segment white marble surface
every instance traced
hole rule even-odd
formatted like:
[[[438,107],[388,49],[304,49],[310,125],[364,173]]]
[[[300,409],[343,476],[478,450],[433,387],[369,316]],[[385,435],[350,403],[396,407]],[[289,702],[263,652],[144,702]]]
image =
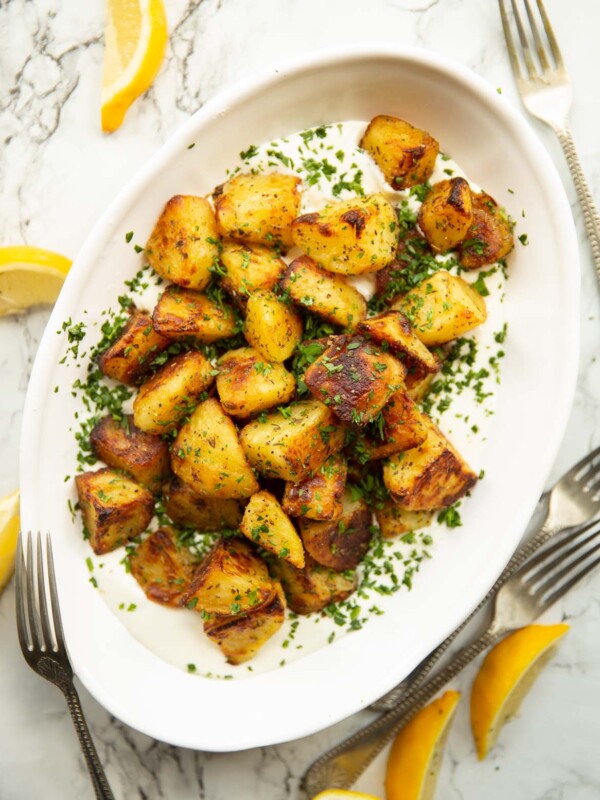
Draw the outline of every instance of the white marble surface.
[[[75,255],[95,219],[121,186],[185,118],[222,87],[284,57],[336,43],[370,40],[422,45],[455,58],[484,76],[518,106],[494,0],[252,0],[167,0],[171,36],[166,64],[151,91],[131,110],[122,129],[109,138],[99,131],[99,89],[102,49],[103,3],[99,0],[1,0],[0,5],[0,194],[0,243],[26,242]],[[467,701],[462,704],[448,742],[437,795],[440,800],[591,800],[600,796],[600,638],[600,572],[552,611],[550,620],[570,619],[573,629],[524,704],[521,716],[506,728],[490,759],[478,764],[468,728]],[[320,752],[371,718],[367,712],[308,739],[266,749],[226,755],[196,753],[159,744],[115,721],[82,689],[82,698],[100,755],[117,798],[230,800],[236,798],[275,800],[300,797],[298,785],[303,770]],[[61,695],[27,669],[19,652],[14,624],[14,590],[11,586],[0,599],[0,797],[5,800],[84,798],[93,795]],[[600,96],[598,92],[600,8],[597,0],[545,0],[576,87],[572,124],[586,174],[600,203]],[[572,203],[580,237],[582,280],[580,379],[575,404],[553,476],[600,442],[600,367],[597,361],[599,294],[571,181],[558,146],[550,132],[532,123],[556,162]],[[32,360],[47,317],[45,310],[24,317],[0,320],[0,495],[16,486],[20,415]],[[378,758],[357,787],[383,797],[382,773],[384,758]],[[455,684],[467,694],[474,672],[472,668]]]

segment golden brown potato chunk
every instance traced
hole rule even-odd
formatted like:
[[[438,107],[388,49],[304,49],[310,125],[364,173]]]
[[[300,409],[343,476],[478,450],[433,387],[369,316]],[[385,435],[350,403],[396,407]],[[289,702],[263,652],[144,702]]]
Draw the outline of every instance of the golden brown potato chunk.
[[[243,663],[253,658],[261,647],[280,629],[284,621],[286,605],[284,593],[279,584],[275,583],[275,590],[273,596],[261,605],[241,614],[224,616],[214,616],[204,621],[204,630],[208,637],[219,647],[229,663],[236,665]]]
[[[224,338],[229,338],[237,332],[236,318],[233,309],[223,304],[218,304],[202,293],[172,285],[167,288],[160,298],[153,312],[152,323],[156,331],[168,338],[176,340],[192,337],[199,343],[208,344]]]
[[[404,387],[405,368],[398,359],[362,338],[343,335],[329,338],[330,344],[323,354],[310,365],[304,376],[304,380],[314,397],[327,404],[337,417],[345,423],[362,427],[375,417],[394,393]]]
[[[372,513],[365,501],[361,498],[353,499],[350,488],[345,490],[343,497],[343,510],[340,518],[332,521],[318,521],[301,518],[299,523],[302,541],[308,554],[320,564],[340,572],[354,568],[361,562],[368,550],[372,535],[371,531]]]
[[[426,182],[433,172],[440,145],[430,134],[413,126],[402,120],[392,116],[378,115],[371,120],[360,142],[360,146],[370,154],[383,173],[387,182],[396,190],[402,190]]]
[[[265,360],[257,351],[250,347],[229,351],[219,359],[218,365],[220,372],[217,378],[217,388],[223,409],[229,414],[236,417],[244,418],[261,411],[289,401],[295,395],[296,385],[294,377],[282,364]]]
[[[474,486],[477,480],[477,476],[435,424],[427,417],[428,436],[424,443],[418,447],[390,457],[384,465],[383,474],[385,484],[393,500],[405,509],[413,511],[436,509],[452,505]]]
[[[392,306],[401,309],[409,319],[418,338],[427,346],[434,346],[443,344],[461,336],[484,322],[488,316],[484,299],[480,294],[461,278],[442,269],[426,280],[417,288],[412,290]]]
[[[295,176],[275,173],[269,174],[238,174],[216,189],[213,196],[218,227],[222,235],[238,240],[271,246],[280,245],[288,247],[293,244],[291,229],[292,222],[298,214],[301,198],[301,180]]]
[[[120,381],[131,386],[139,384],[148,370],[151,363],[169,344],[169,340],[154,329],[150,316],[146,313],[138,310],[134,310],[124,328],[115,341],[98,356],[98,365],[103,374],[110,378]]]
[[[312,258],[302,256],[295,259],[288,267],[281,281],[281,287],[288,292],[294,302],[314,314],[332,323],[353,329],[367,315],[367,305],[364,296],[341,276],[331,274],[320,268]]]
[[[274,570],[281,581],[289,608],[294,612],[300,614],[308,614],[321,611],[328,605],[345,600],[354,592],[357,586],[356,574],[347,572],[340,573],[319,564],[307,555],[305,567],[300,571],[287,562],[281,560],[275,563]]]
[[[218,231],[213,210],[205,198],[189,195],[176,195],[168,201],[156,224],[146,245],[146,256],[151,267],[163,278],[181,286],[197,290],[205,289],[211,279],[211,268],[218,262],[220,245]]]
[[[187,527],[192,527],[199,531],[214,532],[226,529],[237,529],[242,518],[243,512],[239,501],[231,499],[203,497],[197,494],[177,477],[173,477],[163,488],[163,502],[166,513],[175,524]]]
[[[467,236],[473,219],[471,192],[469,185],[464,178],[458,177],[436,183],[423,202],[418,215],[418,224],[433,250],[444,253],[455,248],[462,243]]]
[[[405,390],[395,393],[389,402],[382,410],[382,424],[376,431],[368,430],[365,444],[370,460],[380,459],[418,446],[426,440],[428,433],[427,420],[425,416],[417,407]]]
[[[170,472],[169,452],[167,443],[160,438],[144,432],[134,425],[132,416],[128,415],[119,421],[109,415],[100,419],[90,434],[90,442],[95,455],[110,467],[127,472],[138,482],[154,493],[159,493],[163,482]]]
[[[383,195],[374,194],[366,197],[358,197],[327,205],[319,211],[305,214],[294,220],[292,227],[294,243],[326,270],[345,275],[356,275],[378,271],[393,260],[397,243],[397,219],[395,210]]]
[[[426,527],[431,523],[434,511],[410,511],[401,507],[392,501],[388,501],[375,509],[375,515],[380,531],[382,537],[387,538],[391,538],[408,533],[417,529]]]
[[[435,374],[429,374],[420,380],[412,382],[408,379],[411,377],[407,374],[407,393],[411,399],[417,404],[422,402],[436,378],[437,373]]]
[[[182,605],[206,614],[234,615],[251,610],[261,605],[271,598],[275,590],[275,585],[268,572],[266,565],[256,554],[249,544],[238,538],[219,539],[194,572],[189,588],[182,598]]]
[[[142,384],[134,400],[133,407],[135,424],[141,429],[149,433],[160,434],[168,433],[177,427],[184,418],[189,415],[204,393],[214,381],[214,370],[212,364],[201,352],[193,350],[173,357],[148,380]]]
[[[274,250],[258,244],[245,244],[231,240],[226,240],[222,245],[221,262],[226,274],[221,277],[221,285],[241,307],[245,306],[249,295],[258,290],[271,290],[277,283],[286,267],[285,263]]]
[[[195,492],[201,496],[237,499],[249,497],[259,489],[257,481],[240,444],[236,428],[217,400],[209,399],[198,405],[188,420],[180,429],[171,449],[171,464],[174,473]]]
[[[357,332],[366,336],[398,357],[407,368],[406,383],[411,375],[411,383],[422,379],[426,374],[439,372],[439,360],[425,346],[414,332],[408,318],[399,310],[392,309],[361,322],[357,328]]]
[[[294,526],[276,498],[268,491],[262,490],[253,495],[245,509],[240,531],[249,539],[280,558],[288,561],[297,568],[302,568],[304,564],[304,548]]]
[[[463,267],[474,269],[496,262],[506,257],[514,247],[513,227],[505,212],[492,197],[485,193],[472,194],[473,220],[465,239],[460,246],[459,259]]]
[[[146,529],[154,513],[154,498],[150,491],[111,469],[105,468],[97,471],[80,474],[75,479],[85,532],[89,537],[90,544],[97,555],[105,554],[125,544],[132,538]]]
[[[302,480],[319,468],[328,457],[342,448],[344,443],[344,431],[333,413],[323,403],[313,400],[292,403],[283,413],[279,410],[271,412],[263,419],[256,419],[243,428],[240,435],[240,441],[250,464],[264,475],[290,481]]]
[[[136,547],[129,560],[131,573],[138,582],[148,598],[157,603],[172,606],[180,605],[181,597],[188,589],[197,561],[187,547],[179,545],[175,531],[169,526],[165,526],[150,534],[141,544]]]
[[[255,291],[248,299],[244,332],[247,341],[265,358],[275,362],[282,362],[291,356],[302,338],[303,328],[302,320],[292,307],[283,302],[272,292],[264,290]]]
[[[291,516],[319,520],[338,520],[342,513],[342,498],[346,484],[347,466],[345,457],[339,453],[331,456],[317,469],[313,475],[297,483],[286,482],[282,505],[285,512]]]

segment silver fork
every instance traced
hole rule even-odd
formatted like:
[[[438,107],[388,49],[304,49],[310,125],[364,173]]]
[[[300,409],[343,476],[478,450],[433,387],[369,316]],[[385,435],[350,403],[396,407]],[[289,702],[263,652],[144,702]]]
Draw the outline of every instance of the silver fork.
[[[397,686],[369,707],[377,711],[387,711],[396,706],[401,697],[424,682],[430,672],[457,636],[469,622],[523,563],[542,545],[558,532],[585,523],[600,511],[600,496],[594,491],[600,488],[600,447],[581,460],[562,476],[546,496],[547,508],[546,517],[539,530],[531,539],[518,548],[502,573],[486,596],[458,628],[449,636]]]
[[[58,601],[50,537],[46,537],[46,551],[44,555],[41,538],[38,532],[35,559],[31,534],[27,534],[27,557],[25,561],[23,550],[23,534],[19,535],[16,566],[16,611],[19,640],[25,660],[34,671],[60,688],[64,695],[75,726],[97,798],[101,800],[115,800],[100,762],[82,711],[79,698],[73,682],[73,673],[66,650]],[[50,599],[50,606],[47,601],[46,572]]]
[[[304,776],[304,786],[310,797],[327,788],[347,788],[351,786],[392,737],[459,672],[482,652],[507,633],[534,621],[600,564],[600,524],[594,522],[573,531],[546,547],[522,566],[497,594],[492,622],[479,638],[459,651],[450,664],[434,677],[414,690],[392,710],[364,728],[315,761]]]
[[[519,0],[510,0],[517,36],[513,36],[513,28],[507,12],[507,0],[499,0],[501,19],[513,71],[523,104],[529,112],[554,130],[564,151],[582,209],[597,274],[600,280],[600,216],[593,200],[589,186],[585,178],[568,123],[568,116],[572,100],[572,86],[560,50],[542,1],[536,0],[538,14],[535,13],[530,0],[520,0],[526,11],[525,17],[519,10]]]

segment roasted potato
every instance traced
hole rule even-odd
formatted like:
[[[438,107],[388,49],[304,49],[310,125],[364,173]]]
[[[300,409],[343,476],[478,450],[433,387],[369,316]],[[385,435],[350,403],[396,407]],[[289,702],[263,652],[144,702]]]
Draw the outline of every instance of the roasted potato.
[[[408,385],[409,375],[411,383],[421,380],[425,375],[439,371],[439,361],[425,346],[414,332],[408,319],[401,311],[392,309],[361,322],[357,328],[357,332],[366,336],[381,346],[387,349],[402,361],[407,370],[405,381]]]
[[[420,380],[412,382],[409,381],[410,376],[408,374],[406,379],[407,387],[407,393],[411,399],[418,404],[423,401],[436,378],[437,374],[429,374]]]
[[[167,477],[170,471],[169,452],[167,443],[160,438],[146,433],[135,426],[132,416],[127,415],[119,422],[109,415],[100,419],[90,434],[90,441],[94,454],[110,467],[125,471],[137,481],[155,494],[159,493],[163,482]]]
[[[281,288],[288,292],[294,302],[314,314],[332,323],[353,329],[367,315],[367,305],[364,296],[340,275],[333,275],[320,268],[313,259],[306,256],[300,256],[290,263],[281,280]]]
[[[239,441],[236,428],[217,400],[209,399],[197,406],[186,423],[180,428],[171,450],[171,463],[173,472],[197,494],[207,497],[239,499],[249,497],[260,488]]]
[[[304,381],[315,398],[327,404],[338,418],[347,424],[362,427],[375,417],[395,392],[404,387],[405,369],[399,360],[361,337],[343,335],[329,338],[330,343],[325,352],[309,366],[304,375]]]
[[[487,311],[484,299],[480,294],[461,278],[441,269],[431,277],[426,279],[418,288],[411,290],[392,306],[401,310],[408,317],[417,336],[427,347],[443,344],[461,336],[484,322],[487,316]]]
[[[356,275],[378,271],[393,260],[397,242],[397,219],[395,210],[383,195],[375,194],[365,197],[358,197],[327,205],[319,211],[301,215],[292,222],[293,243],[328,271],[345,275]]]
[[[97,555],[102,555],[126,544],[129,540],[146,529],[154,513],[154,497],[150,491],[112,469],[105,468],[96,471],[84,473],[76,476],[75,480],[84,526],[84,532],[89,538],[90,544]]]
[[[155,331],[172,340],[185,339],[192,336],[198,343],[208,344],[224,338],[231,338],[238,330],[236,318],[232,308],[224,304],[218,304],[205,294],[173,285],[170,285],[162,294],[153,312],[152,321]]]
[[[371,529],[372,513],[365,501],[361,498],[353,500],[351,490],[345,489],[342,502],[343,510],[340,518],[332,521],[318,521],[301,518],[299,522],[301,538],[307,553],[320,564],[340,572],[355,568],[362,560],[368,550],[372,535]]]
[[[177,477],[173,477],[163,488],[163,493],[162,497],[166,513],[175,524],[187,527],[192,527],[199,531],[216,532],[223,530],[237,529],[242,519],[243,511],[239,500],[230,499],[203,497],[197,494]]]
[[[291,356],[302,338],[303,328],[302,320],[292,308],[283,302],[272,292],[264,290],[260,290],[253,293],[248,299],[247,303],[244,333],[247,340],[264,358],[274,362],[282,362]]]
[[[369,153],[381,170],[387,182],[396,190],[402,190],[427,181],[432,174],[439,151],[439,144],[429,133],[414,127],[405,121],[391,116],[379,115],[371,120],[360,142],[360,146]]]
[[[189,195],[176,195],[167,202],[153,230],[145,248],[146,256],[151,267],[163,278],[184,287],[199,291],[207,287],[211,279],[211,267],[218,263],[220,248],[219,236],[214,213],[206,198]]]
[[[305,563],[303,546],[294,526],[276,498],[269,491],[261,490],[252,496],[244,511],[244,515],[239,530],[249,539],[281,559],[287,560],[294,566],[301,569]]]
[[[465,240],[473,220],[471,192],[469,185],[465,179],[460,177],[456,177],[436,183],[424,200],[419,211],[418,224],[430,245],[435,251],[444,253],[455,248]]]
[[[294,377],[282,364],[265,360],[257,351],[250,347],[229,351],[218,360],[220,372],[217,378],[217,389],[222,406],[227,413],[236,417],[244,418],[256,413],[291,400],[295,393],[296,385]]]
[[[514,247],[513,227],[505,212],[490,195],[483,192],[472,195],[473,221],[460,247],[459,258],[461,265],[470,269],[475,269],[498,261],[506,257]]]
[[[197,564],[197,560],[186,547],[179,545],[175,531],[169,526],[164,526],[151,534],[135,548],[129,559],[130,571],[149,599],[161,604],[172,606],[179,606],[183,595],[188,589],[195,568]]]
[[[122,331],[113,343],[98,356],[98,365],[102,373],[108,377],[122,382],[131,386],[135,386],[139,384],[148,370],[153,359],[161,353],[169,344],[169,340],[154,329],[150,316],[145,312],[138,310],[134,310]]]
[[[285,263],[274,250],[258,244],[245,244],[231,240],[225,240],[222,246],[221,263],[225,273],[221,278],[221,284],[239,306],[245,307],[249,295],[258,290],[270,290],[274,288],[286,267]]]
[[[188,589],[181,599],[181,604],[205,614],[230,615],[248,611],[263,604],[271,598],[275,592],[275,585],[268,572],[266,565],[256,554],[249,544],[239,538],[225,539],[221,538],[196,568]]]
[[[222,235],[238,240],[272,246],[281,245],[287,248],[293,244],[291,224],[298,214],[301,200],[301,180],[295,176],[275,173],[268,174],[240,174],[233,177],[224,184],[216,188],[213,195],[218,228]]]
[[[141,385],[133,403],[134,421],[138,428],[149,433],[158,434],[168,433],[177,427],[185,417],[189,415],[204,393],[214,381],[214,369],[209,360],[199,351],[192,350],[173,357],[149,379]]]
[[[297,614],[308,614],[321,611],[330,604],[340,602],[348,598],[355,590],[357,586],[357,579],[355,573],[351,572],[340,573],[319,564],[307,555],[305,567],[301,570],[297,569],[287,562],[280,560],[273,565],[273,569],[280,580],[290,609]]]
[[[431,523],[434,511],[411,511],[401,507],[392,501],[386,501],[381,506],[375,508],[375,515],[382,538],[392,538],[427,526]]]
[[[243,428],[240,435],[240,441],[250,464],[264,475],[290,481],[298,481],[307,477],[317,470],[329,456],[341,450],[344,442],[344,432],[334,414],[323,403],[313,400],[292,403],[283,414],[281,410],[270,412],[264,420],[256,419]]]
[[[389,402],[382,410],[382,423],[375,431],[368,429],[365,444],[370,461],[378,459],[419,446],[426,440],[428,433],[427,421],[424,414],[417,407],[406,391],[401,390],[393,395]]]
[[[342,514],[342,498],[346,484],[347,466],[345,457],[339,453],[331,456],[310,476],[299,482],[286,482],[282,505],[284,511],[291,516],[317,520],[337,520]]]
[[[285,596],[279,583],[275,583],[275,590],[273,596],[264,602],[261,606],[255,607],[247,612],[235,615],[220,616],[216,615],[204,621],[204,631],[213,642],[218,645],[230,664],[239,665],[253,658],[257,652],[281,627],[284,621],[286,605]]]
[[[407,510],[414,511],[435,509],[450,506],[467,493],[477,482],[477,476],[435,424],[424,415],[428,429],[428,436],[424,443],[418,447],[392,456],[384,463],[383,473],[384,483],[394,501]]]

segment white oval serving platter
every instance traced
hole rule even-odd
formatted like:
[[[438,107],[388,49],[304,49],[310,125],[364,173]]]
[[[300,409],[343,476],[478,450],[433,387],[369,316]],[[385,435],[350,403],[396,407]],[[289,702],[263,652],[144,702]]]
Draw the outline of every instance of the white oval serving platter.
[[[522,117],[486,83],[470,71],[426,50],[362,45],[316,53],[271,69],[211,100],[170,139],[121,192],[95,226],[71,270],[40,345],[29,387],[24,414],[20,469],[23,530],[51,531],[65,633],[74,670],[90,692],[116,717],[148,735],[173,744],[202,750],[231,751],[286,741],[318,731],[365,707],[397,683],[468,615],[491,586],[515,548],[542,491],[566,425],[577,374],[579,262],[573,220],[561,182],[551,160]],[[525,208],[529,245],[512,253],[505,305],[509,332],[493,421],[480,459],[487,475],[464,507],[464,525],[437,538],[433,558],[422,567],[411,591],[397,592],[384,615],[370,620],[365,627],[284,666],[237,681],[213,680],[187,673],[161,659],[135,639],[90,584],[85,559],[90,550],[66,504],[76,499],[72,482],[63,479],[74,472],[76,447],[72,430],[77,401],[66,391],[55,392],[65,343],[56,333],[65,319],[97,318],[103,308],[110,306],[140,263],[132,248],[123,248],[124,232],[133,229],[142,245],[166,199],[176,193],[206,194],[219,182],[242,149],[311,126],[342,120],[367,120],[380,112],[396,115],[432,132],[464,170],[516,216]]]

